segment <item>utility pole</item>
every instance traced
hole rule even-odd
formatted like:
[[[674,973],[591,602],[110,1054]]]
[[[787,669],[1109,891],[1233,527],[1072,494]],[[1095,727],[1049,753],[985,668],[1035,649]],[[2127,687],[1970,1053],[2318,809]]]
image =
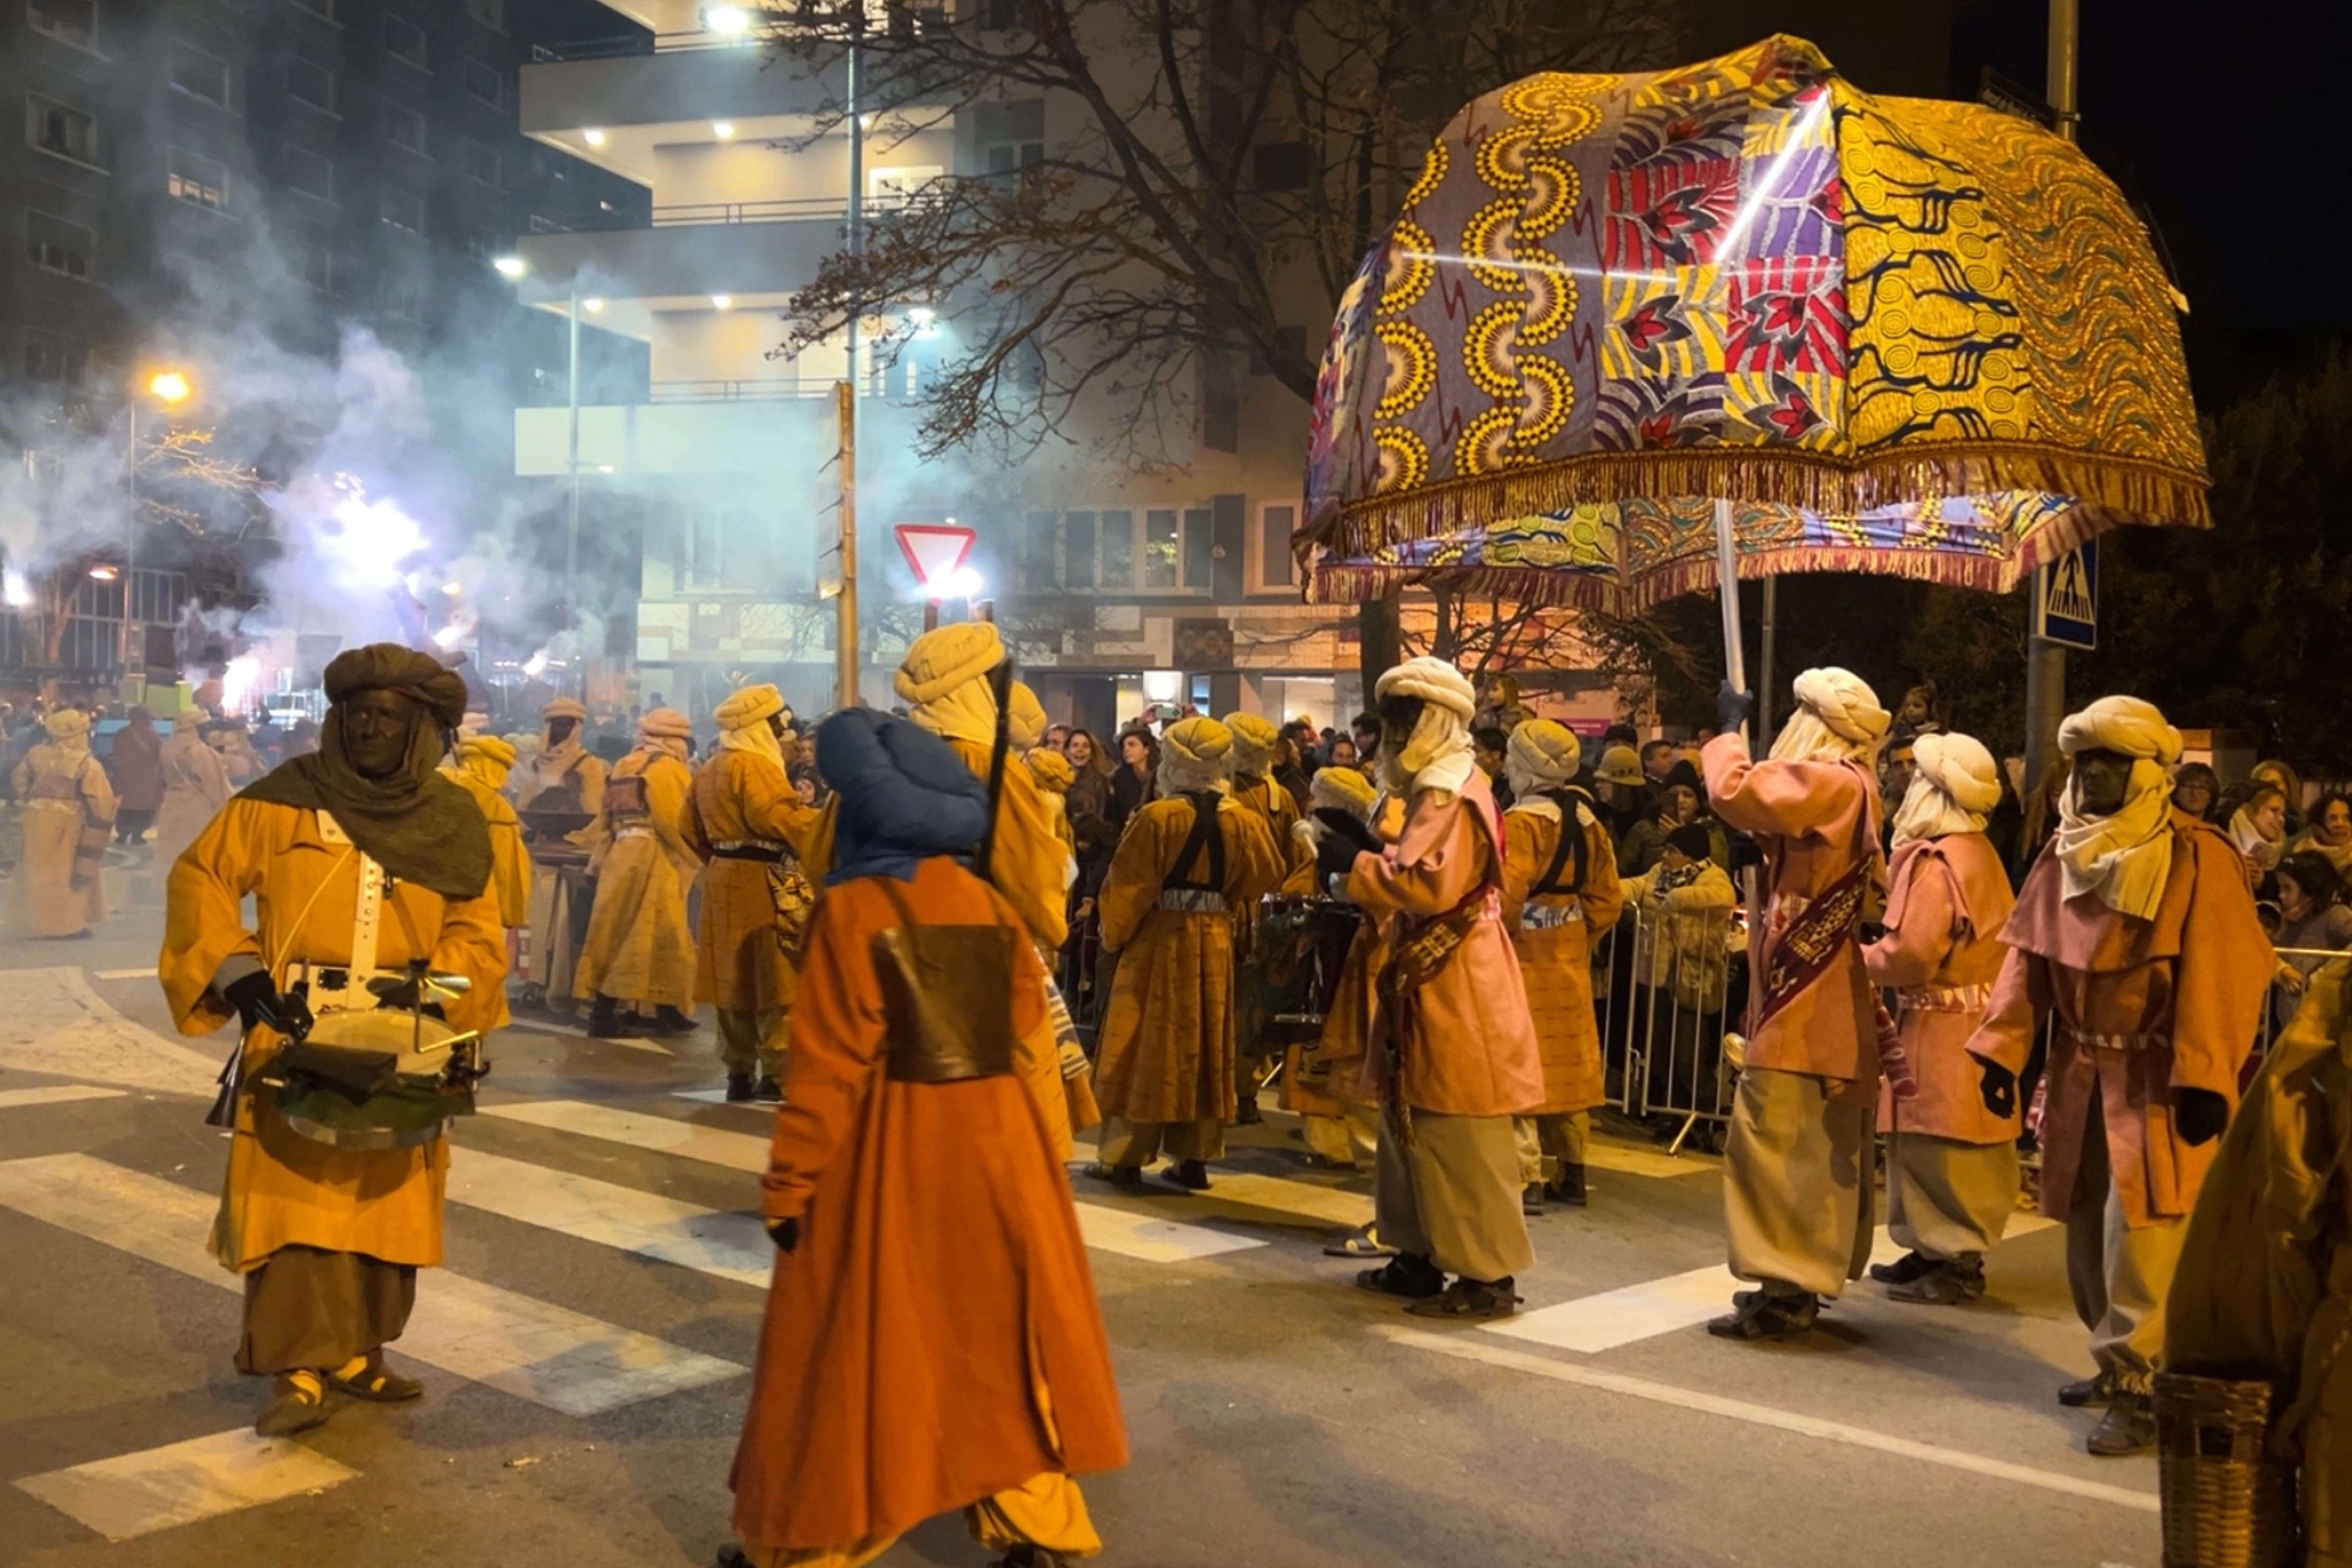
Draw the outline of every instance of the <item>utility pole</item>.
[[[836,600],[838,669],[838,707],[845,709],[858,704],[859,667],[856,567],[857,532],[856,490],[856,392],[854,381],[845,380],[836,386],[841,443],[839,459],[841,474],[840,528],[841,584]]]
[[[2066,710],[2064,647],[2032,633],[2041,606],[2047,599],[2051,564],[2043,564],[2036,569],[2028,590],[2033,596],[2028,610],[2025,733],[2025,794],[2033,793],[2056,753],[2058,732]],[[2076,139],[2079,118],[2076,89],[2079,52],[2079,0],[2048,0],[2048,29],[2045,95],[2055,114],[2057,134],[2070,142]]]
[[[577,579],[581,500],[580,446],[581,410],[580,400],[580,299],[578,275],[575,268],[569,290],[567,314],[569,343],[568,366],[568,451],[569,508],[564,595],[567,619],[576,623]],[[586,658],[584,649],[575,646],[573,655],[580,677],[582,698],[586,695]]]

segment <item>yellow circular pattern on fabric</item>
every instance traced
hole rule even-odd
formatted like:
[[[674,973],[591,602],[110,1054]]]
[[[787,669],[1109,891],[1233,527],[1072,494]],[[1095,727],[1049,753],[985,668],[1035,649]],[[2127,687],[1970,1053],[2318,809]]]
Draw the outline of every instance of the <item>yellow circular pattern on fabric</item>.
[[[1405,321],[1383,321],[1376,330],[1383,353],[1383,381],[1375,416],[1381,419],[1396,419],[1424,400],[1436,383],[1438,354],[1434,343],[1420,327]]]

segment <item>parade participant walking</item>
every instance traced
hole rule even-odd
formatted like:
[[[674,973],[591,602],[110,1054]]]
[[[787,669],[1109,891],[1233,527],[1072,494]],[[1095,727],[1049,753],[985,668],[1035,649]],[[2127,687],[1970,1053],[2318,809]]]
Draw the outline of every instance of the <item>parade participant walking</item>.
[[[851,708],[818,729],[818,763],[842,800],[826,891],[812,921],[761,1214],[780,1252],[763,1324],[751,1396],[730,1479],[740,1545],[721,1551],[721,1568],[857,1568],[921,1521],[960,1508],[975,1539],[1016,1568],[1057,1568],[1102,1546],[1074,1477],[1122,1466],[1128,1455],[1109,1355],[1078,1223],[1052,1139],[1014,1066],[1020,1037],[1042,1026],[1043,981],[1024,920],[963,865],[989,830],[986,787],[945,744],[906,722]]]
[[[163,804],[164,786],[162,761],[163,738],[154,726],[152,712],[142,704],[132,708],[126,723],[114,736],[110,776],[118,799],[116,827],[119,839],[127,846],[143,845]]]
[[[601,808],[609,769],[607,763],[586,749],[581,730],[587,717],[583,704],[570,699],[557,699],[542,711],[543,727],[537,752],[519,764],[509,782],[518,806],[524,811],[544,810],[595,815]]]
[[[1254,910],[1258,898],[1279,888],[1285,867],[1260,816],[1228,797],[1233,733],[1214,720],[1193,718],[1171,725],[1161,737],[1159,798],[1141,808],[1121,838],[1100,894],[1103,944],[1118,962],[1097,1043],[1096,1091],[1106,1119],[1098,1159],[1087,1174],[1129,1185],[1140,1180],[1143,1166],[1164,1152],[1172,1162],[1167,1179],[1192,1191],[1208,1187],[1205,1163],[1224,1154],[1224,1127],[1237,1110],[1234,910]]]
[[[782,748],[790,714],[777,688],[765,683],[737,690],[718,706],[719,748],[695,775],[685,815],[685,840],[705,867],[698,936],[696,999],[714,1006],[730,1101],[779,1099],[802,939],[814,899],[799,866],[820,816],[801,803],[790,781]]]
[[[205,740],[198,715],[188,711],[174,719],[172,733],[162,747],[161,763],[164,789],[155,829],[156,861],[167,866],[183,853],[226,803],[233,791],[219,753]]]
[[[503,739],[485,733],[460,739],[442,772],[468,793],[480,807],[490,832],[495,865],[490,887],[499,909],[500,924],[511,931],[526,926],[533,869],[519,817],[504,793],[515,759],[514,748]]]
[[[650,1032],[662,1035],[690,1034],[697,1025],[683,1010],[693,1005],[697,945],[688,920],[687,893],[699,868],[684,826],[693,776],[686,762],[692,728],[683,714],[660,707],[641,717],[637,745],[615,764],[604,784],[603,811],[587,833],[593,847],[589,873],[597,889],[574,985],[575,995],[593,1004],[588,1033],[593,1038],[625,1037],[638,1030],[619,1016],[619,1003],[651,1004],[656,1009]]]
[[[1301,817],[1297,802],[1272,776],[1282,753],[1282,733],[1263,716],[1235,711],[1222,721],[1233,738],[1231,799],[1261,820],[1286,876],[1309,857],[1292,829]],[[1257,1037],[1263,1021],[1250,1005],[1255,952],[1256,900],[1234,910],[1238,997],[1244,1025],[1237,1038],[1240,1058],[1235,1121],[1245,1126],[1261,1122],[1257,1090],[1266,1073],[1265,1054]]]
[[[287,1031],[334,994],[374,1005],[364,982],[387,975],[408,978],[412,961],[472,982],[469,991],[442,999],[450,1027],[482,1032],[505,1022],[503,942],[488,885],[494,863],[488,829],[473,799],[435,770],[465,701],[463,682],[430,658],[391,644],[341,653],[323,674],[330,708],[319,752],[290,760],[231,801],[171,870],[159,977],[180,1031],[202,1036],[236,1020],[244,1029],[226,1178],[210,1243],[216,1259],[246,1282],[238,1371],[274,1378],[272,1401],[256,1426],[265,1436],[300,1431],[325,1420],[330,1390],[376,1402],[416,1397],[421,1385],[385,1368],[382,1346],[400,1336],[415,1301],[417,1268],[440,1265],[447,1142],[378,1151],[336,1146],[296,1133],[257,1077],[283,1046]],[[256,928],[244,926],[241,902],[255,900]],[[338,971],[345,988],[325,989]]]
[[[1993,1113],[1981,1101],[1979,1067],[1965,1047],[1983,1016],[2006,951],[1998,939],[2014,901],[2005,868],[1983,829],[1987,815],[2000,799],[1998,763],[1982,743],[1966,735],[1929,732],[1916,740],[1913,775],[1895,817],[1885,935],[1863,951],[1870,982],[1898,992],[1897,1029],[1917,1095],[1882,1094],[1878,1122],[1887,1131],[1889,1233],[1907,1252],[1900,1260],[1869,1270],[1896,1301],[1950,1306],[1984,1294],[1984,1257],[2000,1244],[2020,1193],[2017,1113]]]
[[[1369,1094],[1365,1063],[1374,1007],[1373,981],[1385,962],[1377,922],[1360,920],[1349,943],[1319,1036],[1314,1041],[1289,1047],[1279,1092],[1281,1109],[1300,1115],[1303,1140],[1310,1152],[1328,1164],[1347,1169],[1370,1165],[1376,1158],[1378,1131],[1377,1091]],[[1310,785],[1309,803],[1314,810],[1342,812],[1370,829],[1378,796],[1371,784],[1353,768],[1319,769]],[[1346,900],[1346,879],[1322,877],[1314,851],[1314,823],[1302,822],[1293,827],[1293,838],[1303,847],[1281,891],[1291,897]]]
[[[2154,1440],[2151,1387],[2164,1345],[2164,1303],[2179,1258],[2183,1230],[2236,1099],[2274,962],[2253,906],[2241,858],[2220,831],[2173,810],[2166,769],[2180,756],[2181,737],[2147,701],[2111,695],[2065,720],[2059,744],[2073,765],[2055,835],[2031,869],[2001,938],[2008,948],[1988,1015],[1967,1048],[1983,1060],[1983,1102],[1999,1116],[2014,1110],[2018,1083],[2048,1013],[2058,1016],[2043,1080],[2042,1210],[2066,1224],[2069,1281],[2098,1373],[2059,1392],[2063,1405],[2108,1407],[2087,1447],[2102,1457],[2137,1453]]]
[[[1572,1207],[1586,1206],[1590,1111],[1607,1100],[1591,974],[1591,933],[1612,929],[1623,902],[1611,838],[1586,793],[1573,785],[1580,762],[1580,743],[1573,732],[1549,720],[1530,720],[1511,731],[1504,763],[1515,802],[1504,816],[1507,852],[1502,886],[1502,920],[1512,936],[1538,1042],[1544,1088],[1541,1103],[1515,1123],[1525,1208],[1540,1215],[1545,1196]]]
[[[559,698],[545,708],[536,750],[520,759],[509,779],[509,793],[520,812],[592,819],[601,811],[610,764],[586,749],[583,733],[587,710],[577,700]],[[530,1005],[550,1001],[572,974],[572,954],[590,913],[583,895],[575,901],[567,891],[579,882],[578,856],[567,835],[552,835],[552,843],[542,840],[540,829],[527,826],[526,841],[540,847],[531,889],[528,968],[521,978],[520,999]],[[572,864],[569,872],[553,863],[561,858]]]
[[[242,720],[225,718],[206,727],[207,738],[220,756],[230,783],[240,789],[265,772],[265,763],[255,749],[251,735]]]
[[[1384,1114],[1374,1185],[1378,1237],[1400,1254],[1381,1268],[1358,1276],[1363,1288],[1409,1300],[1416,1315],[1463,1320],[1502,1318],[1517,1309],[1516,1274],[1534,1261],[1524,1216],[1512,1119],[1544,1103],[1545,1089],[1537,1036],[1499,904],[1504,874],[1503,818],[1472,756],[1473,691],[1467,679],[1445,661],[1423,656],[1388,671],[1376,682],[1381,776],[1391,793],[1408,801],[1399,841],[1382,847],[1369,830],[1359,837],[1327,826],[1318,860],[1325,874],[1346,874],[1349,895],[1381,925],[1391,956],[1381,977],[1370,1059]]]
[[[1730,1270],[1760,1288],[1736,1295],[1734,1313],[1709,1323],[1710,1332],[1736,1339],[1783,1339],[1811,1331],[1823,1297],[1835,1298],[1867,1265],[1874,1233],[1873,1124],[1881,1073],[1880,1011],[1861,955],[1858,927],[1885,888],[1872,753],[1890,723],[1869,687],[1847,670],[1830,668],[1805,670],[1794,682],[1795,707],[1764,762],[1752,762],[1742,727],[1754,700],[1726,686],[1718,702],[1721,732],[1702,750],[1706,788],[1721,821],[1756,837],[1764,856],[1764,910],[1750,936],[1753,1021],[1729,1132],[1724,1185]]]
[[[12,779],[16,799],[21,804],[22,858],[16,875],[16,928],[23,935],[49,939],[87,937],[89,926],[108,916],[100,873],[103,852],[112,837],[117,801],[104,770],[89,748],[89,716],[74,710],[60,710],[42,721],[47,740],[33,747],[15,767]]]

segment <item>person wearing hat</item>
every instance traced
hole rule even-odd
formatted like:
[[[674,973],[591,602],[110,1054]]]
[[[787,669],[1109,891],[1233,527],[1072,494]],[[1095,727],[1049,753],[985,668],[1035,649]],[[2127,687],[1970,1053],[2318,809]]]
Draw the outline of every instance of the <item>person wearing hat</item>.
[[[1303,1140],[1311,1152],[1329,1165],[1346,1169],[1372,1165],[1377,1154],[1377,1095],[1366,1096],[1364,1063],[1373,1005],[1373,980],[1385,959],[1375,921],[1360,921],[1350,940],[1321,1033],[1315,1041],[1289,1045],[1278,1093],[1280,1108],[1301,1116]],[[1315,812],[1336,811],[1370,827],[1379,797],[1372,784],[1352,767],[1319,769],[1310,785],[1309,803]],[[1289,897],[1345,899],[1345,881],[1323,879],[1317,867],[1315,822],[1304,819],[1293,825],[1293,868],[1281,890]]]
[[[323,674],[330,706],[320,752],[289,760],[229,801],[169,873],[159,979],[180,1032],[202,1037],[235,1021],[244,1029],[226,1181],[210,1243],[217,1261],[244,1279],[244,1325],[235,1363],[243,1374],[273,1377],[273,1398],[256,1426],[264,1436],[285,1436],[326,1420],[330,1392],[376,1402],[416,1398],[422,1386],[385,1367],[382,1346],[400,1336],[415,1301],[417,1269],[443,1262],[443,1197],[449,1159],[446,1139],[384,1151],[329,1144],[295,1133],[257,1078],[322,993],[311,989],[340,971],[348,991],[366,978],[407,977],[413,961],[472,982],[464,993],[436,997],[452,1029],[487,1033],[505,1022],[503,930],[488,887],[495,861],[488,827],[472,796],[436,770],[465,703],[463,681],[427,655],[382,643],[339,654]],[[242,908],[250,897],[257,919],[248,929]]]
[[[800,871],[800,857],[816,828],[819,813],[800,803],[782,752],[792,714],[775,686],[761,683],[735,691],[718,706],[719,746],[695,774],[683,819],[686,842],[704,868],[697,945],[695,998],[714,1006],[728,1100],[737,1101],[780,1099],[790,1013],[796,987],[795,963],[814,897]]]
[[[1618,848],[1620,863],[1626,875],[1640,875],[1652,869],[1660,862],[1665,837],[1676,827],[1696,823],[1709,834],[1710,858],[1727,869],[1729,866],[1729,840],[1720,823],[1707,814],[1705,789],[1697,766],[1688,760],[1676,759],[1654,791],[1654,804],[1647,814],[1622,835]]]
[[[1258,898],[1279,888],[1286,868],[1260,816],[1229,798],[1233,732],[1216,721],[1195,717],[1171,725],[1160,740],[1160,796],[1133,816],[1112,859],[1099,898],[1103,948],[1118,961],[1097,1043],[1095,1092],[1106,1118],[1094,1177],[1130,1185],[1140,1181],[1143,1166],[1164,1152],[1172,1163],[1166,1175],[1178,1185],[1196,1192],[1208,1186],[1205,1164],[1224,1152],[1224,1127],[1237,1113],[1234,911],[1254,910]]]
[[[75,710],[60,710],[43,720],[47,739],[29,751],[12,772],[15,797],[21,805],[22,858],[16,880],[16,928],[21,935],[47,939],[81,938],[108,915],[100,868],[104,848],[112,837],[117,802],[104,768],[89,752],[89,716]]]
[[[1916,739],[1913,776],[1895,817],[1885,934],[1864,950],[1871,983],[1897,993],[1897,1021],[1903,1047],[1918,1089],[1914,1097],[1883,1092],[1878,1119],[1887,1139],[1889,1233],[1907,1252],[1899,1261],[1870,1269],[1895,1300],[1948,1306],[1983,1295],[1985,1256],[2000,1244],[2020,1192],[2017,1107],[1997,1115],[1981,1103],[1979,1064],[1965,1049],[1988,1005],[2005,952],[1999,938],[2014,901],[2000,857],[1983,831],[1987,815],[2000,799],[1998,763],[1982,743],[1963,734],[1924,733]]]
[[[189,711],[173,719],[172,732],[162,747],[161,764],[165,789],[153,834],[156,863],[168,867],[196,837],[234,793],[224,764],[203,733],[205,726],[198,712]]]
[[[1422,656],[1386,672],[1376,684],[1381,772],[1390,792],[1408,802],[1399,838],[1384,847],[1371,831],[1323,816],[1318,863],[1325,875],[1344,875],[1349,896],[1382,927],[1387,950],[1370,1059],[1384,1115],[1374,1183],[1378,1237],[1399,1253],[1383,1267],[1359,1274],[1361,1288],[1407,1300],[1412,1314],[1463,1321],[1505,1317],[1517,1310],[1516,1275],[1534,1260],[1525,1219],[1514,1121],[1546,1100],[1539,1047],[1513,947],[1499,913],[1505,867],[1503,818],[1474,759],[1469,726],[1475,705],[1469,680],[1444,660]]]
[[[583,740],[587,711],[581,702],[566,698],[551,701],[542,711],[542,729],[531,750],[518,749],[518,763],[509,777],[509,792],[520,812],[593,817],[601,809],[611,764],[587,749]],[[522,976],[521,999],[527,1005],[547,1002],[572,972],[572,952],[587,916],[584,893],[572,894],[579,882],[576,862],[569,871],[548,862],[564,855],[558,847],[578,842],[583,833],[558,837],[535,868],[531,891],[528,965]],[[526,826],[526,844],[537,843],[540,832]]]
[[[1529,720],[1511,731],[1504,763],[1515,802],[1504,815],[1506,854],[1502,888],[1502,918],[1516,952],[1538,1043],[1544,1089],[1542,1102],[1515,1122],[1525,1208],[1540,1215],[1545,1196],[1576,1208],[1587,1203],[1586,1167],[1591,1110],[1607,1100],[1591,975],[1591,932],[1612,930],[1622,903],[1613,847],[1585,793],[1573,784],[1582,757],[1575,733],[1549,720]]]
[[[503,925],[512,931],[528,923],[532,869],[520,819],[504,793],[516,757],[512,745],[499,737],[479,733],[459,739],[443,772],[475,798],[490,829],[494,856],[493,889]]]
[[[225,719],[205,728],[206,739],[220,756],[231,785],[242,787],[266,772],[263,761],[255,749],[251,735],[243,721]]]
[[[882,1557],[896,1538],[932,1516],[960,1509],[978,1542],[1020,1568],[1055,1568],[1103,1547],[1075,1477],[1123,1466],[1129,1457],[1114,1373],[1081,1230],[1058,1154],[1017,1067],[1021,1038],[1043,1026],[1043,977],[1024,921],[967,866],[988,829],[987,787],[946,742],[907,721],[847,708],[818,728],[818,763],[836,792],[835,858],[811,922],[761,1215],[780,1252],[730,1481],[739,1543],[719,1552],[721,1568],[846,1568]]]
[[[1648,813],[1653,798],[1636,752],[1629,745],[1614,744],[1605,747],[1594,775],[1601,819],[1612,831],[1613,839],[1621,842],[1626,833]]]
[[[588,715],[583,703],[568,698],[552,700],[542,712],[543,726],[536,751],[518,768],[510,782],[520,808],[524,811],[544,810],[591,814],[600,811],[609,768],[605,762],[586,749],[583,731]]]
[[[1742,728],[1754,700],[1727,684],[1717,699],[1721,732],[1704,748],[1706,784],[1721,820],[1755,837],[1763,854],[1763,910],[1750,912],[1751,1031],[1729,1128],[1724,1186],[1730,1270],[1759,1287],[1735,1296],[1735,1311],[1708,1324],[1719,1337],[1752,1340],[1799,1337],[1814,1328],[1822,1298],[1834,1298],[1865,1269],[1874,1241],[1874,1123],[1882,1070],[1881,1009],[1861,954],[1860,923],[1885,894],[1873,755],[1890,721],[1867,684],[1841,668],[1808,668],[1793,681],[1795,705],[1765,761],[1752,761]]]
[[[1285,877],[1309,858],[1292,831],[1301,817],[1296,799],[1272,777],[1283,750],[1282,733],[1263,716],[1236,711],[1221,721],[1234,738],[1230,798],[1259,818],[1285,867]],[[1237,1045],[1241,1057],[1236,1121],[1244,1126],[1262,1121],[1256,1099],[1265,1056],[1257,1037],[1265,1021],[1250,1003],[1257,991],[1253,977],[1257,960],[1255,900],[1234,912],[1237,983],[1242,1016]]]
[[[603,808],[586,834],[593,847],[589,869],[596,892],[573,987],[576,997],[593,1002],[588,1031],[591,1038],[620,1038],[639,1031],[619,1016],[619,1003],[654,1005],[651,1032],[663,1035],[690,1034],[697,1026],[684,1010],[692,1006],[697,966],[696,941],[688,919],[687,894],[700,866],[686,835],[685,817],[694,778],[688,763],[692,727],[683,714],[664,707],[648,711],[639,721],[637,745],[614,765],[605,784]]]
[[[2236,1101],[2275,964],[2236,851],[2218,829],[2173,810],[2167,768],[2180,757],[2181,736],[2149,702],[2111,695],[2063,721],[2059,745],[2072,765],[2056,833],[2031,868],[2000,938],[2007,948],[1985,1018],[1965,1046],[1981,1063],[1983,1105],[1998,1118],[2017,1110],[2018,1079],[2050,1014],[2055,1013],[2043,1087],[2042,1209],[2066,1225],[2068,1279],[2098,1373],[2059,1392],[2068,1407],[2107,1407],[2086,1446],[2096,1456],[2137,1454],[2154,1441],[2153,1381],[2163,1362],[2165,1303],[2179,1260],[2185,1226]]]

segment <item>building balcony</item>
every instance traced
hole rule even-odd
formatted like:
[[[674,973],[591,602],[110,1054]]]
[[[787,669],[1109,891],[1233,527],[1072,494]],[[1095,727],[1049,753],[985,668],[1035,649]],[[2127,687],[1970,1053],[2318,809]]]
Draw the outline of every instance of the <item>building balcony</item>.
[[[845,202],[837,198],[655,207],[648,226],[585,227],[520,237],[516,248],[529,269],[518,288],[525,302],[562,309],[575,282],[583,295],[614,301],[687,300],[706,306],[714,295],[745,300],[788,293],[810,281],[821,261],[842,247],[846,215]],[[596,324],[614,331],[632,331],[630,324],[610,310]]]
[[[804,487],[835,458],[840,445],[835,380],[788,374],[749,380],[653,382],[646,405],[583,406],[580,410],[580,468],[583,482],[626,486],[634,479],[688,476],[782,475]],[[515,472],[521,477],[561,477],[568,473],[569,407],[523,407],[515,411]],[[861,403],[861,440],[898,441],[908,433],[911,413],[902,401],[877,394]]]

